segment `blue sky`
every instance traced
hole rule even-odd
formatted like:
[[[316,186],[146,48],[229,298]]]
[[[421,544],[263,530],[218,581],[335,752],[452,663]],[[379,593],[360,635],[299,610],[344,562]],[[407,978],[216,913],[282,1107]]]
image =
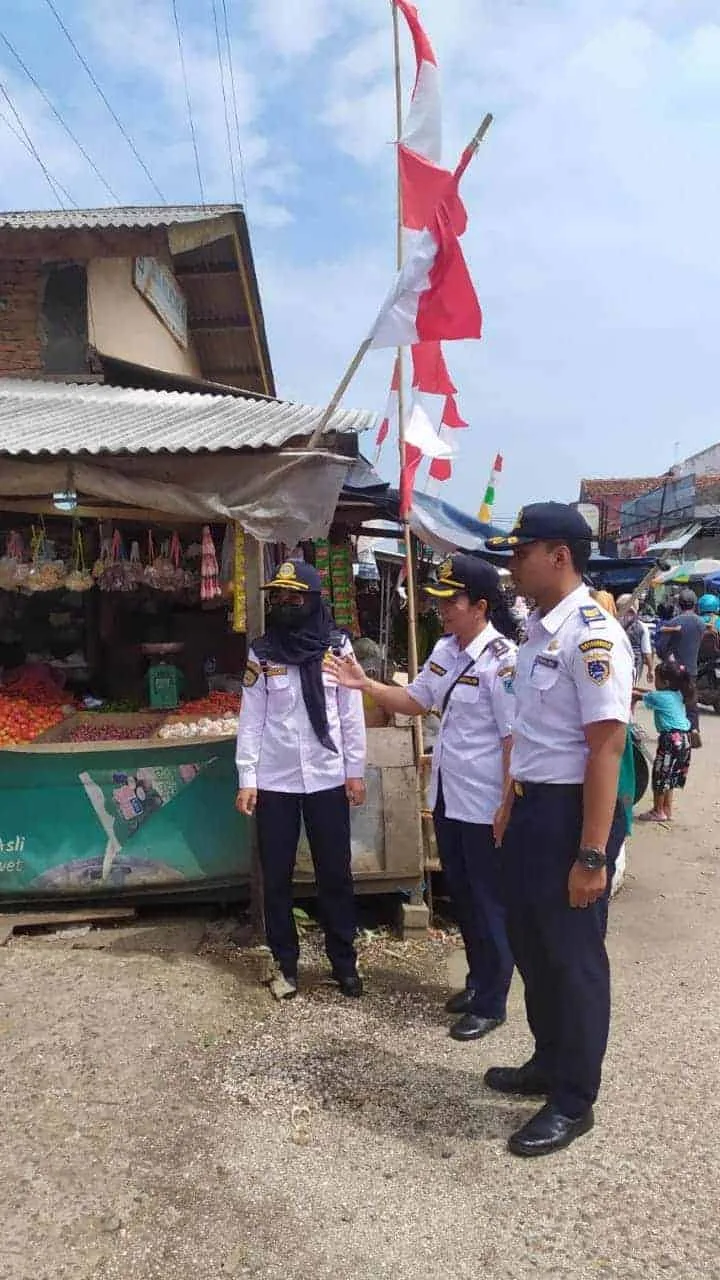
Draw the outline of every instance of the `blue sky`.
[[[488,109],[497,119],[463,187],[471,221],[464,245],[486,315],[483,342],[448,345],[446,355],[472,429],[457,436],[461,455],[443,496],[470,511],[479,506],[492,457],[499,448],[507,459],[495,509],[503,517],[535,498],[575,499],[580,475],[651,474],[720,439],[717,380],[720,339],[720,18],[715,0],[422,0],[420,12],[435,45],[443,77],[446,159],[451,164]],[[392,48],[386,0],[229,0],[251,228],[279,391],[287,397],[323,404],[376,311],[392,275],[394,245]],[[166,197],[178,203],[199,200],[169,0],[54,0]],[[0,29],[8,36],[124,203],[156,203],[156,196],[71,52],[45,0],[0,0]],[[232,200],[210,0],[177,0],[185,42],[207,200]],[[1,43],[0,74],[45,162],[81,206],[109,203],[106,191]],[[57,204],[38,167],[0,118],[0,207],[47,208]],[[345,399],[347,403],[382,410],[390,376],[391,352],[373,352]],[[386,445],[385,474],[394,477],[396,457]]]

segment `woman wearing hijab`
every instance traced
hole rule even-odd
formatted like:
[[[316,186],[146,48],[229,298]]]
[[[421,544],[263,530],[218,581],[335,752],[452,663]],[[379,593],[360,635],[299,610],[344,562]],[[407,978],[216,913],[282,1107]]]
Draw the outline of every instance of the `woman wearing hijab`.
[[[238,730],[236,759],[240,784],[236,804],[241,815],[256,815],[260,862],[262,870],[267,941],[279,970],[270,987],[278,1000],[296,996],[299,947],[293,912],[293,877],[302,817],[305,825],[316,876],[319,907],[332,974],[344,996],[359,997],[362,993],[354,945],[356,925],[351,865],[350,806],[363,804],[366,739],[362,695],[340,687],[326,665],[332,652],[343,658],[354,652],[344,633],[335,629],[331,613],[322,598],[320,573],[303,562],[288,562],[280,566],[265,588],[270,594],[266,633],[249,650]]]
[[[493,823],[507,777],[514,712],[513,681],[517,646],[507,637],[513,630],[496,569],[475,556],[459,554],[447,559],[425,590],[438,604],[445,632],[415,680],[405,689],[372,681],[354,660],[330,659],[330,667],[343,685],[366,692],[387,712],[420,716],[435,707],[441,717],[439,735],[434,747],[429,799],[441,863],[465,946],[468,968],[465,989],[448,1000],[446,1012],[460,1016],[449,1031],[457,1041],[477,1040],[505,1022],[507,998],[514,962],[507,937],[500,879],[502,853],[496,846]]]

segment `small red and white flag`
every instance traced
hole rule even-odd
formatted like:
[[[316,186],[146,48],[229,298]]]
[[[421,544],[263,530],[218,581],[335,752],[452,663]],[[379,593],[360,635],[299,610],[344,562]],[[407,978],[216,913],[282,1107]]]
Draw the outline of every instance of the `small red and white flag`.
[[[454,395],[457,390],[450,377],[440,342],[426,342],[412,346],[413,388],[435,395],[446,396]]]
[[[414,45],[416,61],[416,77],[409,111],[405,121],[400,142],[412,150],[436,163],[440,163],[442,151],[442,125],[439,74],[436,56],[428,37],[420,21],[417,9],[406,0],[395,0],[396,6],[403,14],[408,25]]]
[[[397,425],[399,413],[400,363],[399,358],[396,358],[384,416],[379,428],[376,440],[376,461],[391,428]]]

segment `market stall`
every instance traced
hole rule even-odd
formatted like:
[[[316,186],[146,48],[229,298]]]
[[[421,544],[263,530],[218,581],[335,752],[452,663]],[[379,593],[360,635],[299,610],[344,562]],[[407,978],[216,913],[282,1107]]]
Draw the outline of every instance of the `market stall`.
[[[319,564],[338,623],[357,637],[359,621],[353,574],[353,550],[347,527],[332,528],[322,483],[288,514],[278,476],[297,484],[276,455],[268,454],[263,484],[257,458],[225,453],[212,469],[206,456],[191,470],[188,457],[64,456],[62,463],[21,459],[2,466],[0,490],[0,899],[13,902],[174,892],[242,891],[250,872],[252,827],[235,812],[234,742],[247,633],[262,630],[261,584],[267,564],[289,554],[307,554]],[[395,890],[417,885],[420,873],[419,819],[411,734],[407,727],[369,728],[368,805],[353,814],[353,866],[360,889]],[[297,880],[309,885],[312,869],[302,847]],[[316,540],[299,545],[291,540],[300,530]],[[321,452],[312,465],[322,470]]]

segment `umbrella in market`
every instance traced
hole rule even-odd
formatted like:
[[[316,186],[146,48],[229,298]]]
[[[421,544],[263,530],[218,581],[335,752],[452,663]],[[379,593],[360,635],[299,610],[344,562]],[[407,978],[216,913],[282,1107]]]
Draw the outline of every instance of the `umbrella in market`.
[[[706,579],[720,575],[720,560],[709,558],[702,558],[695,561],[684,562],[659,575],[656,581],[662,584],[675,583],[679,584],[686,583],[693,579]]]

